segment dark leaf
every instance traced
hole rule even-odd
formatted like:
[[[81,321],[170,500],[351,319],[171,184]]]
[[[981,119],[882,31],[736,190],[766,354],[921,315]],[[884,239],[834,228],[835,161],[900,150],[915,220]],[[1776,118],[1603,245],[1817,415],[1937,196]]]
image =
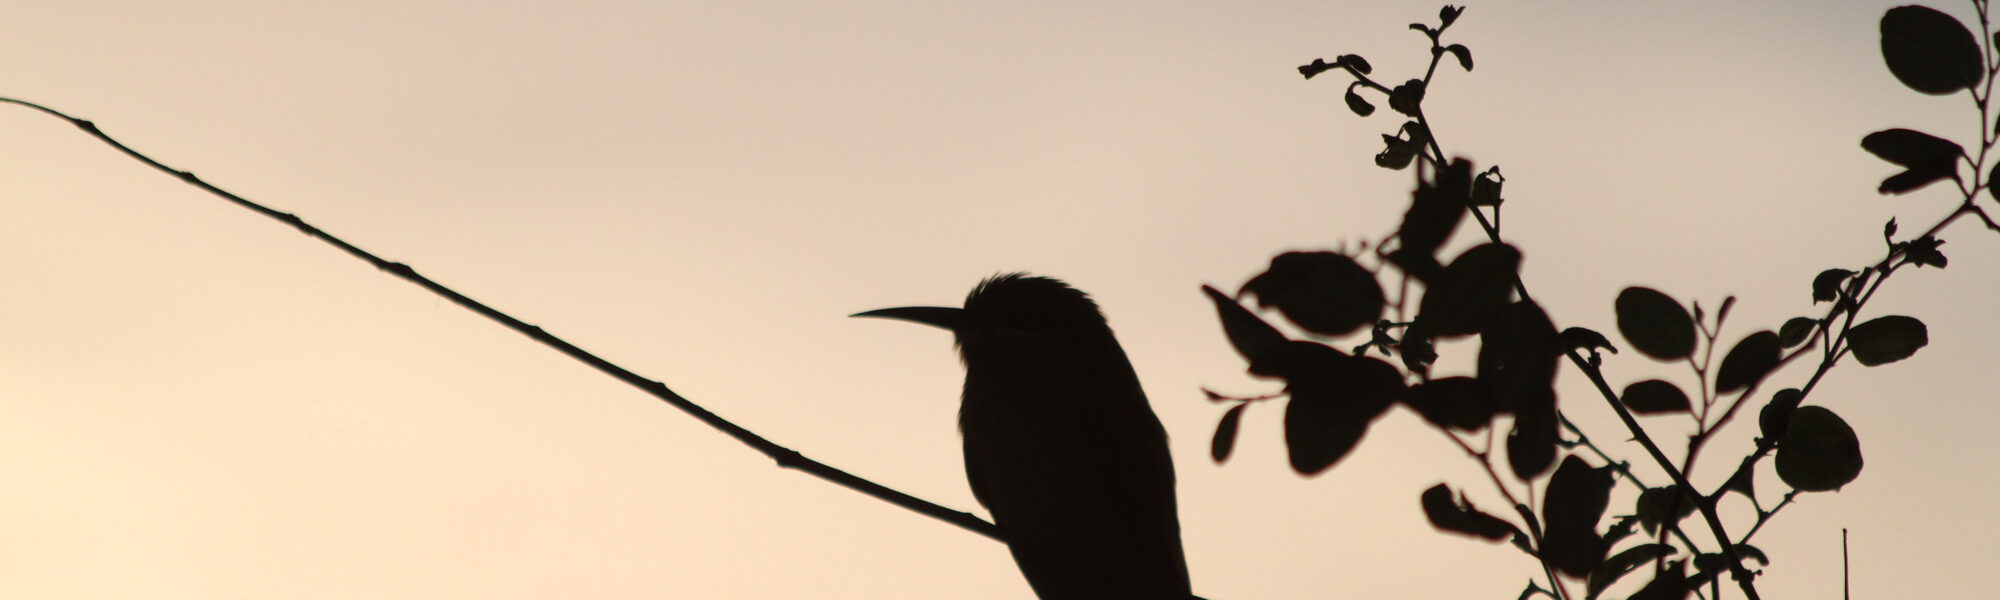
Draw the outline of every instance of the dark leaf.
[[[1375,107],[1367,101],[1355,91],[1355,87],[1359,84],[1350,85],[1344,97],[1344,99],[1350,110],[1359,116],[1365,117],[1369,116],[1375,111]]]
[[[1927,328],[1921,321],[1912,317],[1894,315],[1881,317],[1852,327],[1847,333],[1847,343],[1857,362],[1867,366],[1874,366],[1899,361],[1909,357],[1928,343]]]
[[[1362,75],[1367,75],[1372,73],[1372,66],[1363,57],[1353,54],[1346,54],[1338,57],[1336,62],[1346,65]]]
[[[1473,194],[1470,204],[1477,206],[1497,206],[1502,202],[1501,193],[1504,178],[1499,176],[1498,167],[1494,168],[1480,174],[1473,183]]]
[[[1292,466],[1301,474],[1314,475],[1336,463],[1356,446],[1374,420],[1384,413],[1402,391],[1401,374],[1380,359],[1348,356],[1333,348],[1310,342],[1294,341],[1274,349],[1252,366],[1252,374],[1284,377],[1291,398],[1284,417],[1285,437]]]
[[[1936,165],[1932,165],[1922,168],[1914,167],[1887,178],[1877,187],[1880,194],[1897,195],[1917,190],[1937,181],[1954,177],[1955,173],[1951,170],[1940,168]]]
[[[1254,364],[1264,352],[1287,341],[1284,335],[1264,321],[1244,308],[1233,299],[1210,286],[1203,285],[1202,291],[1215,303],[1226,335],[1233,347],[1248,361]]]
[[[1291,321],[1306,330],[1323,335],[1342,336],[1371,324],[1379,318],[1384,304],[1384,295],[1374,275],[1347,256],[1331,252],[1286,252],[1273,258],[1268,269],[1243,285],[1242,293],[1255,294],[1261,307],[1275,307]]]
[[[1716,318],[1716,322],[1718,326],[1725,321],[1730,311],[1733,307],[1736,301],[1736,297],[1732,295],[1726,297],[1717,312]]]
[[[1661,526],[1670,523],[1677,523],[1693,514],[1696,508],[1695,502],[1687,498],[1676,484],[1664,487],[1650,488],[1644,491],[1637,500],[1636,513],[1649,535],[1656,535]]]
[[[1473,61],[1469,49],[1462,45],[1458,44],[1454,44],[1443,49],[1454,55],[1457,60],[1464,70],[1469,71],[1473,69]]]
[[[1802,402],[1803,394],[1798,388],[1786,388],[1774,394],[1772,398],[1761,410],[1759,416],[1759,427],[1761,436],[1774,444],[1783,437],[1789,429],[1789,418]]]
[[[1691,355],[1695,342],[1694,323],[1682,305],[1666,295],[1650,288],[1634,286],[1624,289],[1617,298],[1614,306],[1620,331],[1633,347],[1653,358],[1664,361],[1678,360]]]
[[[1441,530],[1458,533],[1493,541],[1498,541],[1516,532],[1515,528],[1505,521],[1480,511],[1455,497],[1446,484],[1440,483],[1426,490],[1421,497],[1421,503],[1427,516],[1434,526]]]
[[[1939,180],[1956,177],[1956,165],[1963,149],[1954,142],[1912,130],[1899,128],[1875,132],[1865,136],[1861,143],[1863,149],[1894,164],[1906,167],[1905,171],[1884,181],[1878,191],[1887,194],[1898,194],[1917,189]]]
[[[1825,270],[1816,276],[1812,285],[1813,297],[1815,303],[1832,301],[1838,298],[1842,287],[1848,279],[1854,275],[1853,271],[1845,269],[1834,268]]]
[[[1628,598],[1628,600],[1684,600],[1692,587],[1685,575],[1685,563],[1673,560],[1664,571],[1657,574],[1652,581]]]
[[[1499,312],[1493,324],[1482,332],[1477,364],[1478,378],[1490,386],[1498,406],[1515,414],[1514,425],[1507,440],[1509,465],[1518,477],[1528,481],[1543,472],[1554,462],[1558,430],[1553,383],[1563,351],[1559,336],[1545,313],[1534,302],[1522,301],[1509,304]]]
[[[1691,407],[1688,397],[1673,383],[1658,379],[1650,379],[1628,385],[1619,398],[1631,412],[1643,415],[1655,415],[1689,411]]]
[[[1298,67],[1298,70],[1304,78],[1309,79],[1321,73],[1338,67],[1338,65],[1326,63],[1323,59],[1315,59],[1312,63]]]
[[[1410,387],[1402,398],[1403,402],[1433,425],[1469,433],[1478,431],[1489,425],[1498,410],[1491,392],[1483,381],[1469,377],[1448,377],[1434,380]]]
[[[1789,348],[1794,347],[1804,342],[1809,338],[1817,323],[1815,319],[1807,317],[1795,317],[1785,322],[1779,331],[1779,340],[1781,348]]]
[[[1890,70],[1904,85],[1923,93],[1937,95],[1952,93],[1979,84],[1984,70],[1980,50],[1970,31],[1955,18],[1933,9],[1921,6],[1900,6],[1887,11],[1880,21],[1881,51]]]
[[[1591,351],[1602,349],[1608,350],[1615,355],[1619,351],[1600,333],[1593,330],[1581,327],[1571,327],[1561,332],[1560,337],[1564,346],[1568,349]]]
[[[1276,345],[1263,352],[1250,365],[1248,370],[1251,375],[1284,379],[1288,385],[1301,382],[1309,384],[1337,379],[1349,366],[1347,362],[1351,357],[1327,345],[1309,341],[1291,340]]]
[[[1643,565],[1674,554],[1676,549],[1670,544],[1651,543],[1631,547],[1606,560],[1597,570],[1591,572],[1587,581],[1587,597],[1592,598],[1596,597],[1623,576]]]
[[[1461,336],[1479,332],[1510,299],[1521,258],[1519,251],[1504,243],[1486,243],[1468,250],[1455,259],[1430,285],[1424,294],[1419,313],[1432,335],[1439,337]]]
[[[1542,400],[1543,393],[1553,388],[1553,383],[1563,351],[1559,337],[1544,311],[1531,301],[1510,303],[1497,313],[1495,321],[1480,334],[1481,342],[1476,364],[1477,376],[1491,387],[1500,406],[1512,407],[1518,418],[1531,419],[1545,418],[1554,423],[1554,407],[1552,401],[1546,406],[1547,414],[1535,414],[1540,409],[1532,400]]]
[[[1404,135],[1414,144],[1421,146],[1430,141],[1430,136],[1427,128],[1420,122],[1416,120],[1409,120],[1399,130],[1399,135]]]
[[[1230,400],[1230,398],[1222,394],[1206,388],[1202,388],[1201,391],[1208,400],[1212,402],[1221,402]]]
[[[1918,267],[1931,266],[1941,269],[1947,267],[1948,261],[1938,248],[1945,242],[1933,236],[1927,235],[1907,243],[1903,260],[1904,263],[1917,265]]]
[[[1989,185],[1986,187],[1990,197],[1996,201],[2000,201],[2000,186]],[[1994,167],[1989,173],[1988,181],[1992,182],[2000,179],[1995,179],[2000,177],[2000,163],[1996,163]],[[2000,123],[1996,123],[1996,135],[2000,135]]]
[[[1248,404],[1238,404],[1226,412],[1219,422],[1212,441],[1211,450],[1212,459],[1219,464],[1227,460],[1232,453],[1234,444],[1238,434],[1241,417]]]
[[[1513,428],[1506,439],[1507,454],[1510,469],[1520,480],[1529,481],[1539,476],[1553,464],[1556,454],[1557,428],[1552,419],[1535,419],[1525,420],[1517,418]]]
[[[1431,338],[1421,319],[1404,330],[1404,336],[1398,345],[1399,353],[1406,369],[1414,373],[1426,373],[1429,366],[1437,357]]]
[[[1386,134],[1382,136],[1385,142],[1385,149],[1375,157],[1375,161],[1378,166],[1394,170],[1398,170],[1408,167],[1421,149],[1421,144]]]
[[[1402,114],[1415,118],[1420,112],[1420,107],[1425,91],[1425,83],[1420,80],[1412,79],[1392,89],[1389,99],[1389,104],[1392,109]]]
[[[1897,220],[1893,217],[1885,224],[1884,231],[1884,236],[1885,240],[1892,240],[1894,235],[1898,231]],[[1864,139],[1864,146],[1866,142]]]
[[[1786,435],[1780,442],[1775,459],[1776,472],[1789,486],[1802,491],[1836,491],[1856,479],[1864,466],[1856,434],[1846,422],[1830,410],[1817,406],[1801,406],[1791,414]]]
[[[1446,5],[1440,9],[1440,30],[1451,26],[1455,21],[1464,11],[1464,7],[1458,7],[1450,5]]]
[[[1412,201],[1397,232],[1398,248],[1390,257],[1392,262],[1419,280],[1427,282],[1436,277],[1439,267],[1434,254],[1455,232],[1465,213],[1472,166],[1467,160],[1455,160],[1431,180],[1421,180],[1412,195]]]
[[[1737,343],[1724,358],[1718,370],[1715,381],[1717,394],[1725,394],[1748,387],[1760,380],[1779,364],[1781,350],[1778,335],[1767,330],[1754,333]]]
[[[1594,530],[1606,507],[1614,481],[1608,471],[1591,467],[1576,455],[1565,458],[1548,481],[1543,504],[1544,538],[1544,557],[1561,571],[1574,576],[1585,576],[1603,563],[1608,547]]]

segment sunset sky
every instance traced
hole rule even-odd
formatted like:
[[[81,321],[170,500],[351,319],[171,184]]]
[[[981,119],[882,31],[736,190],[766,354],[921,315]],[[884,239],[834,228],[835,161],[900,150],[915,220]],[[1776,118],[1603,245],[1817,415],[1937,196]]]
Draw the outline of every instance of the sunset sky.
[[[966,487],[955,429],[960,366],[943,331],[846,315],[887,305],[956,304],[979,278],[1017,269],[1060,277],[1095,295],[1127,349],[1174,444],[1185,543],[1196,592],[1212,600],[1335,598],[1513,598],[1541,569],[1512,547],[1437,533],[1417,506],[1422,490],[1444,480],[1504,513],[1487,477],[1443,436],[1398,408],[1331,472],[1303,479],[1285,463],[1279,404],[1252,407],[1235,458],[1219,467],[1206,456],[1220,407],[1199,392],[1270,393],[1280,384],[1246,377],[1198,286],[1234,289],[1283,250],[1336,248],[1393,232],[1408,199],[1409,174],[1372,165],[1390,111],[1359,119],[1342,104],[1343,75],[1303,81],[1294,68],[1315,58],[1362,53],[1385,82],[1421,76],[1428,45],[1407,23],[1436,21],[1439,4],[1400,2],[453,2],[417,0],[323,2],[34,0],[12,3],[0,48],[0,94],[67,110],[161,161],[312,223],[667,385],[710,410],[809,456],[919,497],[983,515]],[[0,112],[0,597],[102,599],[1033,598],[1002,544],[789,470],[642,393],[320,243],[132,161],[61,121],[13,105]],[[1558,324],[1617,334],[1611,301],[1624,286],[1647,285],[1711,308],[1737,295],[1723,344],[1810,313],[1813,275],[1880,259],[1882,223],[1896,216],[1907,234],[1937,222],[1958,200],[1949,183],[1897,198],[1874,193],[1895,168],[1859,149],[1865,133],[1908,126],[1976,145],[1981,123],[1966,96],[1924,97],[1898,84],[1878,55],[1879,2],[1575,2],[1475,2],[1447,35],[1472,49],[1476,70],[1444,66],[1425,106],[1445,149],[1506,173],[1505,235],[1524,252],[1522,277]],[[1754,539],[1774,560],[1758,583],[1765,598],[1837,598],[1846,527],[1855,598],[1989,595],[2000,526],[1988,507],[2000,488],[1993,357],[2000,348],[2000,236],[1967,221],[1946,232],[1949,270],[1901,270],[1865,313],[1913,315],[1929,323],[1930,345],[1903,363],[1836,368],[1807,401],[1841,413],[1860,435],[1867,470],[1842,492],[1802,495]],[[1578,373],[1560,375],[1567,413],[1656,481],[1664,481]],[[1751,447],[1754,413],[1705,450],[1693,479],[1712,489]],[[1691,374],[1626,351],[1605,364],[1612,384]],[[1678,457],[1689,420],[1648,416],[1654,435]],[[1801,360],[1760,392],[1801,385],[1811,372]],[[1757,481],[1767,507],[1785,491],[1767,462]],[[1735,533],[1750,528],[1749,508],[1734,498],[1723,509]],[[1964,2],[1932,4],[1976,24]]]

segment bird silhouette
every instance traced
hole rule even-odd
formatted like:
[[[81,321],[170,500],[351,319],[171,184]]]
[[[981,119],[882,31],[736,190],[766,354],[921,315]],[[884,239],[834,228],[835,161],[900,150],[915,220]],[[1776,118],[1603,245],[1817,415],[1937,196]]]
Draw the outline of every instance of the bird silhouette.
[[[959,418],[966,470],[975,498],[990,511],[1023,575],[1041,600],[1186,600],[1192,596],[1178,525],[1173,465],[1164,428],[1151,410],[1133,368],[1094,301],[1088,295],[1056,279],[1016,273],[990,277],[972,290],[962,307],[904,307],[866,311],[852,316],[899,319],[952,330],[967,373]]]

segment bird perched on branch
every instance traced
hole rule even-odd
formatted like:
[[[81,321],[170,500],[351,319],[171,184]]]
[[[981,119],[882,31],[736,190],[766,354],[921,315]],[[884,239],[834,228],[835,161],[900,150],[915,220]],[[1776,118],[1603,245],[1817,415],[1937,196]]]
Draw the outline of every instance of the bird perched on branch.
[[[983,280],[968,296],[963,308],[907,307],[867,311],[853,316],[899,319],[952,330],[967,373],[960,413],[966,471],[975,498],[990,511],[1022,573],[1041,600],[1186,600],[1192,596],[1179,533],[1173,468],[1165,431],[1148,404],[1132,366],[1093,300],[1059,280],[1016,273]]]

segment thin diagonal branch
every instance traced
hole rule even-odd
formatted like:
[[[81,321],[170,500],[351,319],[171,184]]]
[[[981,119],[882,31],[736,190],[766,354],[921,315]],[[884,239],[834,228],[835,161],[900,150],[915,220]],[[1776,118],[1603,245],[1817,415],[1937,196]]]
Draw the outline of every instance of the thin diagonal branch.
[[[781,467],[794,469],[1004,543],[998,527],[969,513],[953,510],[887,487],[820,462],[778,444],[721,417],[684,398],[659,381],[649,379],[595,355],[540,328],[491,307],[417,273],[407,265],[382,258],[318,228],[293,215],[251,201],[206,182],[190,172],[172,168],[129,147],[102,132],[95,124],[38,104],[0,96],[0,103],[17,104],[60,118],[137,161],[174,176],[187,183],[254,212],[295,227],[308,236],[331,245],[382,270],[410,282],[475,313],[488,318],[651,395],[773,459]]]

